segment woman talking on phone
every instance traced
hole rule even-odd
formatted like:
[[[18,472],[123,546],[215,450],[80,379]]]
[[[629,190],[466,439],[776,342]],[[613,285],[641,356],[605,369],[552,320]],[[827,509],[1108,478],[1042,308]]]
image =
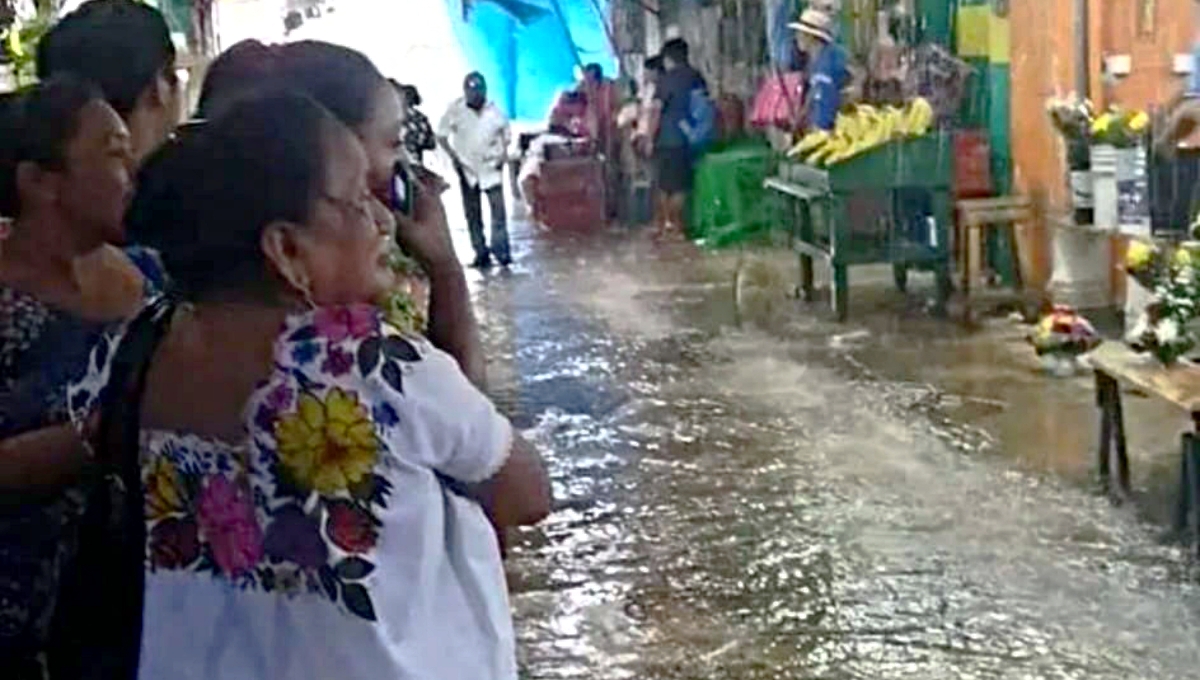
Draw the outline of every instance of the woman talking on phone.
[[[196,119],[213,118],[243,98],[267,91],[290,91],[303,93],[319,103],[355,134],[368,156],[370,189],[377,199],[397,213],[411,208],[413,190],[418,186],[439,195],[447,185],[439,178],[421,167],[402,165],[405,108],[397,90],[363,54],[345,47],[317,41],[304,41],[273,46],[249,39],[230,47],[210,65],[201,92]],[[430,227],[410,223],[395,234],[398,245],[419,266],[422,282],[428,289],[428,324],[426,332],[431,342],[454,357],[475,385],[485,384],[485,364],[464,275],[445,225]]]
[[[503,525],[536,522],[550,510],[549,484],[538,455],[468,378],[458,362],[419,336],[388,325],[372,302],[395,282],[388,260],[394,226],[370,189],[370,161],[357,134],[307,96],[280,91],[243,98],[177,144],[158,191],[168,190],[182,220],[160,225],[156,241],[179,303],[141,315],[73,390],[77,420],[99,410],[107,437],[98,445],[110,458],[137,462],[144,510],[144,616],[135,664],[138,678],[195,678],[516,680],[514,641],[503,569],[488,517]],[[435,193],[418,184],[411,216],[399,215],[400,231],[444,233],[446,218]]]

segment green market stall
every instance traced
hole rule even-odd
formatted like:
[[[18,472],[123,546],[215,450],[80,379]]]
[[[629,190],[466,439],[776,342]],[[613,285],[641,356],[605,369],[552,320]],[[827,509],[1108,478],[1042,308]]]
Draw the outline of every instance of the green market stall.
[[[833,310],[839,320],[846,320],[849,307],[849,266],[890,262],[893,267],[897,287],[906,291],[908,271],[913,268],[934,271],[937,287],[936,306],[943,311],[951,291],[949,231],[953,216],[951,189],[953,173],[953,145],[949,134],[940,130],[920,137],[893,141],[826,169],[797,162],[782,162],[778,173],[764,182],[771,195],[770,205],[777,222],[793,224],[792,241],[800,260],[800,291],[806,300],[814,299],[813,264],[819,260],[831,269]]]

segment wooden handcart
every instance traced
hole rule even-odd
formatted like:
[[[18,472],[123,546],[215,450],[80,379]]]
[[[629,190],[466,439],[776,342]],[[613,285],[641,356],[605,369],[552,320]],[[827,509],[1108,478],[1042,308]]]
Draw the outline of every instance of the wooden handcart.
[[[825,169],[794,162],[782,162],[779,173],[764,183],[774,201],[777,218],[792,224],[792,244],[799,256],[800,274],[799,292],[806,301],[814,298],[813,264],[816,259],[830,267],[832,274],[832,305],[839,322],[847,319],[849,304],[848,268],[853,265],[892,263],[896,287],[906,292],[909,269],[933,270],[936,278],[936,311],[944,312],[951,290],[949,230],[954,216],[951,189],[953,173],[953,146],[948,133],[934,133],[923,137],[892,142]],[[865,198],[880,201],[879,219],[857,224],[852,222],[850,203]],[[922,209],[914,210],[913,199],[926,203]]]

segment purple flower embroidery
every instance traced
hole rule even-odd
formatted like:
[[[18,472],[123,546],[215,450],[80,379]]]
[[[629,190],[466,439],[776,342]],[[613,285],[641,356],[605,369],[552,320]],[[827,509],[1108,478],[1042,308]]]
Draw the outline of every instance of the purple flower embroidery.
[[[283,411],[291,408],[294,397],[294,391],[288,384],[280,384],[271,390],[268,394],[265,401],[266,405],[275,411]]]
[[[321,370],[326,373],[332,376],[337,377],[344,375],[350,371],[353,366],[354,360],[353,355],[339,347],[334,346],[329,349],[326,359],[323,363]]]
[[[271,560],[277,562],[290,562],[308,569],[314,569],[326,564],[328,557],[328,548],[320,534],[319,525],[316,520],[306,515],[298,505],[290,504],[276,512],[267,530],[265,541],[265,552]]]

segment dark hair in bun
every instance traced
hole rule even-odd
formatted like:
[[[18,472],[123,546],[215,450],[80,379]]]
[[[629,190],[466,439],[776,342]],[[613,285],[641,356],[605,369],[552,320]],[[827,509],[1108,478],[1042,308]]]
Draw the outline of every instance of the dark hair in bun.
[[[277,70],[276,62],[278,50],[256,40],[251,39],[239,42],[227,49],[210,64],[206,72],[199,97],[196,114],[200,118],[210,118],[220,114],[222,108],[226,108],[239,99],[267,87]]]
[[[305,224],[319,195],[324,177],[326,135],[341,126],[325,109],[305,95],[278,91],[241,97],[204,126],[169,143],[149,160],[128,217],[130,231],[143,243],[158,250],[178,297],[191,301],[219,297],[241,298],[273,294],[275,284],[261,248],[261,234],[268,225],[280,221]]]
[[[122,117],[126,117],[136,108],[139,98],[162,77],[173,84],[175,76],[173,69],[176,53],[166,21],[159,11],[144,3],[131,0],[90,0],[63,18],[40,40],[37,48],[36,65],[39,78],[46,80],[69,72],[97,85],[110,104]]]
[[[247,40],[233,46],[218,57],[211,65],[202,88],[197,115],[203,118],[219,115],[221,110],[249,93],[273,90],[289,90],[305,94],[316,101],[349,127],[357,127],[369,118],[376,93],[388,82],[365,55],[350,48],[319,41],[305,41],[269,46],[255,40]]]

